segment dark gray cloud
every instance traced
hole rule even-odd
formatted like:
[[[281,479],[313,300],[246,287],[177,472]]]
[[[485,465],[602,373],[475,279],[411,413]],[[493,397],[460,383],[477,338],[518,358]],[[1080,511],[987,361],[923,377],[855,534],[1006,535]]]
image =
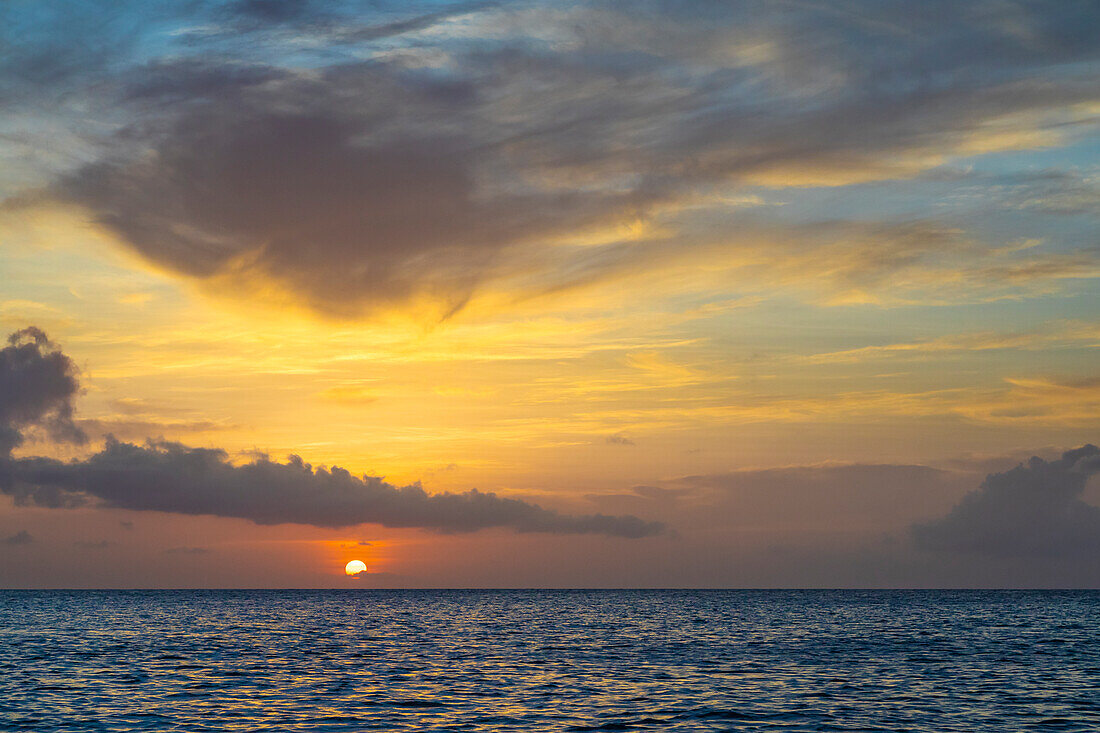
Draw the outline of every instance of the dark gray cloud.
[[[612,445],[634,446],[637,444],[625,434],[621,432],[606,436],[605,443]]]
[[[24,545],[32,543],[35,539],[25,530],[21,530],[15,534],[7,537],[0,541],[1,544],[12,546]]]
[[[143,446],[109,440],[103,450],[84,460],[66,463],[41,457],[10,461],[8,481],[0,487],[21,502],[50,506],[67,506],[95,500],[102,507],[242,518],[261,524],[295,523],[334,528],[370,523],[391,527],[420,527],[446,532],[468,532],[500,526],[522,532],[595,533],[634,538],[661,533],[662,525],[631,516],[563,515],[527,502],[472,490],[462,493],[428,493],[418,484],[398,488],[376,477],[353,475],[341,468],[314,468],[294,455],[284,464],[261,456],[244,465],[231,465],[224,451],[151,441]]]
[[[1064,453],[1059,459],[1047,461],[1036,456],[1008,471],[988,475],[979,489],[965,496],[951,512],[938,520],[913,526],[913,535],[918,546],[927,550],[1008,558],[1095,558],[1100,557],[1100,508],[1082,501],[1080,497],[1090,476],[1100,472],[1100,448],[1090,444]]]
[[[29,428],[43,428],[53,440],[81,443],[87,439],[73,421],[73,400],[78,392],[77,369],[72,360],[55,348],[41,330],[32,326],[11,334],[8,338],[8,345],[0,350],[0,461],[24,441],[23,431]]]
[[[493,270],[497,256],[505,247],[612,216],[639,197],[636,193],[508,192],[486,195],[477,185],[479,159],[490,154],[476,119],[482,91],[468,81],[409,75],[377,63],[334,68],[309,77],[280,71],[227,76],[220,71],[183,63],[177,68],[158,67],[156,80],[142,79],[141,98],[182,99],[174,116],[156,122],[139,137],[154,154],[108,160],[86,167],[56,186],[58,194],[92,208],[99,220],[154,262],[203,279],[220,274],[275,283],[324,311],[344,315],[424,297],[444,303],[446,312],[461,308],[479,282]]]
[[[0,355],[0,427],[6,428],[10,445],[0,457],[0,491],[13,496],[18,503],[50,507],[71,507],[93,502],[111,508],[244,518],[260,524],[294,523],[336,528],[372,522],[392,527],[421,527],[446,532],[467,532],[500,526],[523,532],[592,533],[634,538],[661,533],[663,525],[629,516],[564,515],[524,501],[475,491],[429,494],[418,484],[398,488],[376,477],[358,477],[339,467],[315,469],[295,455],[286,463],[277,463],[260,453],[244,466],[231,464],[225,451],[150,440],[143,446],[122,442],[109,435],[103,450],[83,460],[64,462],[44,457],[10,458],[10,448],[21,440],[20,428],[42,424],[57,440],[84,440],[72,421],[72,399],[79,389],[71,359],[52,347],[43,331],[33,327],[13,333]]]
[[[348,316],[428,298],[446,314],[459,310],[482,284],[519,274],[538,285],[569,286],[648,253],[620,243],[548,257],[551,243],[589,227],[647,217],[718,187],[846,182],[908,176],[947,157],[993,150],[1057,124],[1064,135],[1091,128],[1087,119],[1069,124],[1049,111],[1097,101],[1098,10],[1089,3],[848,3],[817,8],[788,4],[579,3],[563,8],[536,4],[513,7],[454,5],[351,13],[302,2],[240,2],[195,12],[185,46],[150,58],[93,59],[98,78],[84,83],[124,119],[101,145],[99,159],[55,180],[51,195],[81,204],[129,245],[158,264],[199,279],[227,277],[270,285],[329,314]],[[138,13],[132,23],[167,21]],[[449,34],[438,25],[462,15]],[[79,68],[67,51],[65,70]],[[679,253],[682,241],[660,244]]]

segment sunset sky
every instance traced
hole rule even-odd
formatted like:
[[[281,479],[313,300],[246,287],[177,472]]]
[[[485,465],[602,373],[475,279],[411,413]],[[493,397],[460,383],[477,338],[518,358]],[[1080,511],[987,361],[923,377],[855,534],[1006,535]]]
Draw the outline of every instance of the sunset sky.
[[[1100,426],[1100,9],[1095,2],[304,2],[11,2],[0,6],[0,323],[12,339],[0,353],[0,587],[445,587],[1100,586]],[[361,558],[368,573],[346,577],[344,563]]]

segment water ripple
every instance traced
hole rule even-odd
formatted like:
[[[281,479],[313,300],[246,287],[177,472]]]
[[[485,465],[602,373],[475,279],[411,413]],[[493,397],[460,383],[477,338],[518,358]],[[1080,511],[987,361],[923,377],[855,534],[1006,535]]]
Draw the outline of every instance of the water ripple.
[[[1087,731],[1100,729],[1100,592],[780,591],[0,591],[0,729],[12,731],[366,731],[371,730],[538,731]]]

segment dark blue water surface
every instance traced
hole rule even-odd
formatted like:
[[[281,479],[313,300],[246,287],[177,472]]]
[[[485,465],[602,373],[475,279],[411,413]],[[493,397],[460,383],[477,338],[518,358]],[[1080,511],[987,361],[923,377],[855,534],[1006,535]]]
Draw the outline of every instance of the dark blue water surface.
[[[781,591],[0,591],[0,730],[359,731],[363,730],[548,731],[612,730],[851,731],[963,731],[1100,730],[1100,592]]]

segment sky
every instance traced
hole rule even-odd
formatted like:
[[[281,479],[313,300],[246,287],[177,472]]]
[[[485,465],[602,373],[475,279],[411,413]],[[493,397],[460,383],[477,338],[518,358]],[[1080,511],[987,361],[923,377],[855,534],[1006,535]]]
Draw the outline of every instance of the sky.
[[[385,2],[281,0],[49,3],[9,0],[0,9],[0,343],[0,587],[1100,587],[1100,213],[1100,8],[1090,1]],[[357,577],[343,571],[355,558],[368,565]]]

